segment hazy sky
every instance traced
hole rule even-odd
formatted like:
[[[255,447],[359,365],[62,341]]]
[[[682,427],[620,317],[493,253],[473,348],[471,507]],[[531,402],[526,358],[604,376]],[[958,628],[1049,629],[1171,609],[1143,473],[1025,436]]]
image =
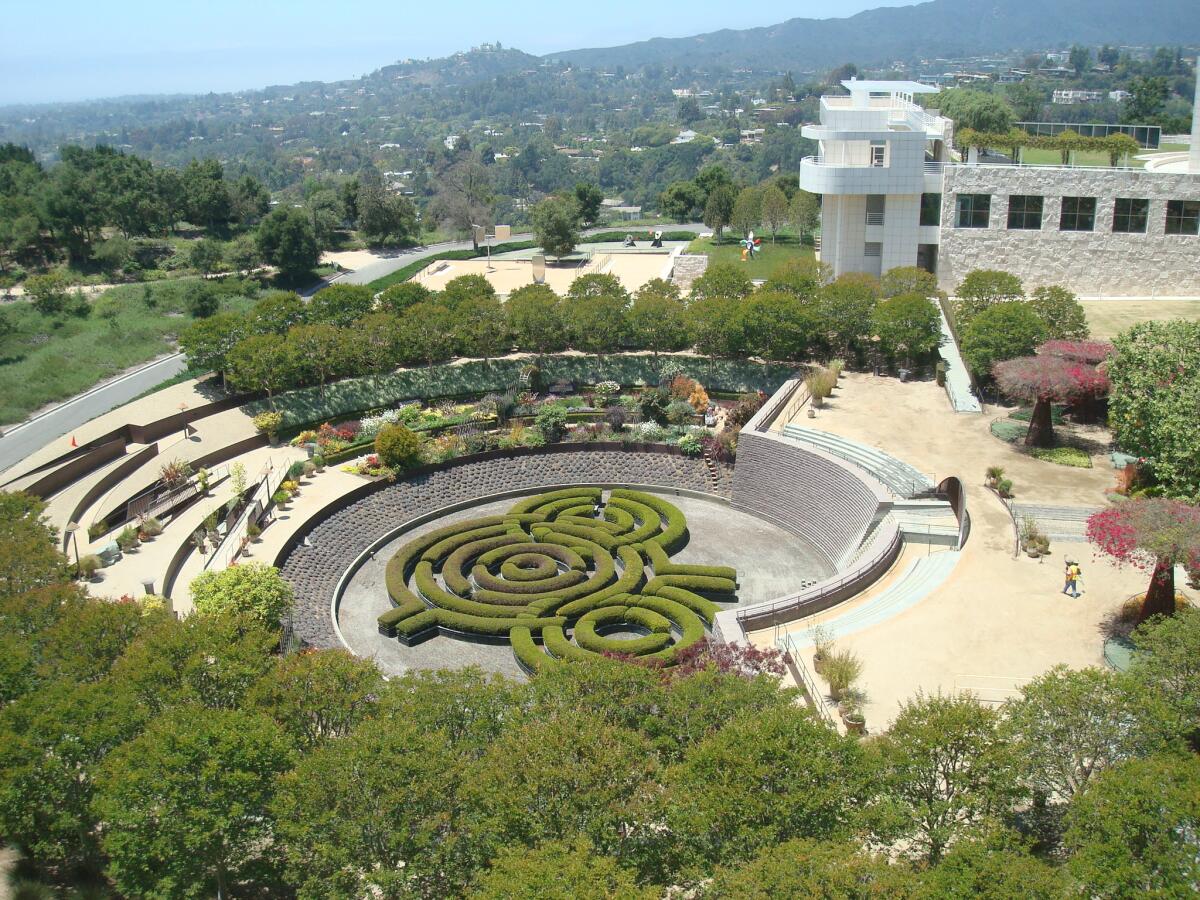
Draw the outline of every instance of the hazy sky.
[[[794,17],[842,17],[873,7],[909,5],[917,0],[795,0],[782,4],[733,2],[729,0],[583,0],[575,9],[560,0],[503,0],[420,3],[373,0],[286,0],[203,0],[186,3],[138,0],[61,0],[57,2],[0,4],[0,18],[6,38],[0,60],[0,104],[86,99],[132,94],[217,92],[312,80],[353,78],[405,57],[437,57],[490,40],[537,54],[587,47],[610,46],[658,36],[677,37],[711,30],[769,25]]]

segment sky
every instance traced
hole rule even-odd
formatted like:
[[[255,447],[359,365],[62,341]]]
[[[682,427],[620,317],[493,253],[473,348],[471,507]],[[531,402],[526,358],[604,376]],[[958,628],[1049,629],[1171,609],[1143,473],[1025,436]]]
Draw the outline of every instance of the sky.
[[[565,3],[542,0],[460,0],[454,3],[421,3],[378,0],[203,0],[186,3],[138,0],[61,0],[51,3],[0,2],[0,22],[7,37],[0,59],[0,104],[58,102],[128,95],[219,92],[314,80],[327,81],[357,77],[403,58],[438,57],[488,41],[540,55],[569,49],[612,46],[655,37],[679,37],[725,28],[744,28],[775,24],[790,17],[843,17],[873,7],[909,5],[917,0],[792,0],[784,4],[732,2],[728,0],[589,0],[569,14]]]

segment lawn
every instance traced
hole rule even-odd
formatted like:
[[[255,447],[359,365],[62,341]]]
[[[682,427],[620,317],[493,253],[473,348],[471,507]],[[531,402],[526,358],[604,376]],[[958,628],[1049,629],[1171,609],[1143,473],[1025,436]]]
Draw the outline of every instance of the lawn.
[[[1191,300],[1158,299],[1136,300],[1085,300],[1081,300],[1093,338],[1111,339],[1132,325],[1142,321],[1180,318],[1200,320],[1200,301]]]
[[[13,330],[0,337],[0,424],[16,423],[46,404],[67,399],[118,373],[173,350],[173,338],[194,319],[187,313],[186,286],[197,278],[123,286],[111,289],[91,304],[88,316],[65,315],[45,317],[24,300],[5,304],[0,309]],[[222,296],[221,310],[247,310],[253,301],[242,296]],[[222,286],[212,281],[217,290],[233,292],[241,286],[235,279]],[[111,318],[99,314],[105,307],[116,312]]]
[[[790,260],[814,255],[811,245],[797,243],[794,237],[779,236],[777,243],[771,244],[769,235],[763,237],[759,252],[754,260],[741,262],[742,246],[727,235],[718,246],[709,238],[697,239],[690,244],[687,252],[693,254],[707,254],[711,264],[728,263],[738,265],[752,278],[770,278],[777,267]]]

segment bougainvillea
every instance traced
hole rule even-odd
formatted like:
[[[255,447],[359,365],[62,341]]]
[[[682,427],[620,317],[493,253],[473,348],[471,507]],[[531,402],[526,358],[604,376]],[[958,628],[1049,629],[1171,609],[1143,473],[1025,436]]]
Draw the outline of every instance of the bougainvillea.
[[[1044,343],[1037,348],[1037,354],[1056,357],[1073,361],[1097,365],[1110,357],[1114,351],[1114,345],[1108,341],[1088,340],[1052,340]]]
[[[1104,371],[1093,364],[1044,351],[1052,344],[1059,348],[1072,344],[1080,353],[1088,350],[1081,345],[1098,342],[1074,342],[1056,341],[1041,346],[1037,355],[1002,361],[994,366],[993,373],[999,387],[1007,396],[1034,403],[1034,407],[1025,441],[1026,445],[1044,447],[1052,445],[1054,440],[1051,411],[1051,403],[1072,403],[1104,396],[1108,391],[1108,379]]]
[[[1180,564],[1190,569],[1200,566],[1200,508],[1180,501],[1163,498],[1137,498],[1094,514],[1087,521],[1087,538],[1120,565],[1131,565],[1153,573],[1139,617],[1139,622],[1153,615],[1172,615],[1175,610],[1174,567]]]

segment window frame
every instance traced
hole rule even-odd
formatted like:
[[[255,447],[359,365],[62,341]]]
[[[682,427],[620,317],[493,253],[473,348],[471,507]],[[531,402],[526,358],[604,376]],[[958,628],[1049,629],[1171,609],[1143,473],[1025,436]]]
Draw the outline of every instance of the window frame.
[[[1009,195],[1008,199],[1007,222],[1007,230],[1030,230],[1041,231],[1044,219],[1044,195]],[[1036,201],[1036,211],[1030,209],[1030,201]],[[1020,201],[1020,208],[1014,208],[1014,201]],[[1019,217],[1020,224],[1014,224],[1014,216]],[[1035,224],[1028,224],[1033,216]]]
[[[1164,222],[1164,234],[1174,236],[1195,236],[1200,234],[1200,200],[1194,200],[1177,199],[1167,201]],[[1183,226],[1190,220],[1193,224],[1193,230],[1184,230]],[[1179,213],[1172,215],[1172,204],[1179,206]],[[1172,230],[1173,220],[1176,224]]]
[[[1112,228],[1113,233],[1120,234],[1146,234],[1148,230],[1150,203],[1149,198],[1134,198],[1116,197],[1114,201]],[[1133,210],[1132,204],[1141,204],[1141,210],[1139,214]],[[1128,227],[1130,223],[1134,223],[1140,221],[1141,228]],[[1121,211],[1121,203],[1131,204],[1129,209]],[[1119,227],[1119,222],[1123,219],[1126,227]]]
[[[990,227],[990,209],[992,194],[970,194],[958,193],[955,198],[955,227],[963,229],[986,229]],[[964,211],[968,213],[971,224],[964,224]],[[977,204],[981,197],[986,201],[980,210]],[[983,219],[982,224],[975,224],[978,220],[982,212]],[[968,201],[968,208],[964,210],[964,199]]]
[[[919,227],[940,227],[941,223],[941,217],[942,193],[922,193],[921,197],[919,213]],[[934,221],[926,221],[926,210],[931,211],[931,216]],[[931,201],[927,203],[926,198],[936,198],[936,201]]]
[[[1095,226],[1097,203],[1097,198],[1093,196],[1063,196],[1060,213],[1059,230],[1065,232],[1079,232],[1086,233],[1095,231]],[[1090,213],[1084,213],[1077,207],[1090,200]],[[1085,215],[1087,219],[1088,227],[1079,227]],[[1069,201],[1075,208],[1068,212]]]

